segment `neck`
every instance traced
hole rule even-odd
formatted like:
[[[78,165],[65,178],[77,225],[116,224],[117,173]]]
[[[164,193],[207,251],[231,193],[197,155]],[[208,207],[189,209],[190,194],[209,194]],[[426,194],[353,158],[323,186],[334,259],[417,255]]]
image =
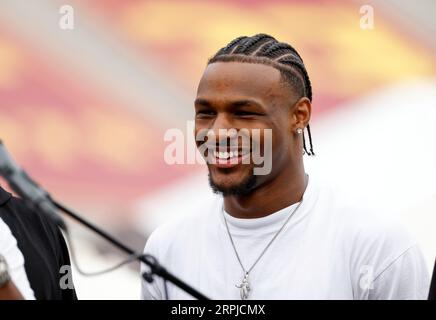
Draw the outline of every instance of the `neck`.
[[[224,209],[233,217],[246,219],[255,218],[260,218],[271,214],[300,201],[302,198],[308,182],[308,178],[304,171],[303,165],[300,170],[295,170],[292,172],[283,172],[270,182],[255,189],[252,193],[247,196],[228,196],[224,198]]]

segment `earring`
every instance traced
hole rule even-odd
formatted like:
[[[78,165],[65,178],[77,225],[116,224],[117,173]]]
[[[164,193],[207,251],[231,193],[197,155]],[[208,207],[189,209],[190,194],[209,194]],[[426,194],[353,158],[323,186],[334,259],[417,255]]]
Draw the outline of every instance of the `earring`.
[[[303,133],[303,129],[301,128],[297,128],[296,133],[297,131],[297,134],[301,135]],[[304,156],[305,152],[304,148],[303,147],[302,153]],[[303,136],[303,145],[304,143],[304,134]]]

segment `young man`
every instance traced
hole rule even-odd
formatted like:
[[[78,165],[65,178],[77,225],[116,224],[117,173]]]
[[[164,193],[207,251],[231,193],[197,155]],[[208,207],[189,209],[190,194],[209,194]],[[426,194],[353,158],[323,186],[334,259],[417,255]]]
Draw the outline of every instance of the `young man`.
[[[70,265],[69,252],[62,234],[58,227],[46,217],[38,212],[31,210],[24,204],[22,200],[14,197],[0,187],[0,220],[6,224],[9,230],[2,228],[0,236],[9,238],[9,244],[12,245],[10,237],[7,232],[11,233],[18,248],[19,252],[15,249],[7,262],[10,267],[15,266],[17,269],[23,261],[27,279],[21,274],[19,281],[13,281],[23,296],[27,299],[34,297],[38,300],[73,300],[77,299],[74,289],[63,289],[60,284],[61,276],[61,267],[65,265]],[[27,281],[34,293],[31,295],[26,285]],[[8,259],[7,255],[3,258]]]
[[[303,61],[294,48],[265,34],[236,38],[211,58],[199,84],[195,106],[196,135],[207,130],[207,151],[204,155],[208,163],[210,183],[213,190],[223,196],[215,205],[161,227],[150,236],[144,252],[154,255],[163,266],[212,299],[425,299],[428,293],[429,278],[422,255],[417,245],[400,226],[362,208],[360,204],[346,205],[343,198],[318,184],[315,178],[306,174],[303,163],[303,154],[314,155],[309,124],[312,108],[312,89]],[[266,145],[271,145],[271,170],[263,174],[254,174],[260,162],[246,160],[253,159],[255,149],[266,150]],[[164,299],[166,289],[161,279],[157,279],[151,284],[143,282],[143,299]],[[187,299],[191,297],[169,283],[167,292],[170,299]],[[252,143],[250,148],[242,146],[240,137],[230,133],[232,129],[248,132]],[[269,129],[273,132],[269,142],[265,133]],[[305,129],[310,145],[306,147]],[[198,147],[202,147],[204,141],[198,141]],[[252,133],[256,131],[261,131],[260,136]],[[230,141],[236,139],[237,146]]]

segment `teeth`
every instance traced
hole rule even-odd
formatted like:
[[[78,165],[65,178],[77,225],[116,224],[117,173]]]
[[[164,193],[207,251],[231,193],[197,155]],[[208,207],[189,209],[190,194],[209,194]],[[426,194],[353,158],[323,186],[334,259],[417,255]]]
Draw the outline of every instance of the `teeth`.
[[[229,157],[229,153],[227,152],[220,152],[214,151],[214,156],[221,159],[227,159]]]
[[[234,151],[226,152],[228,151],[218,151],[214,150],[213,153],[214,157],[221,159],[227,159],[245,155],[249,153],[249,150],[244,150],[240,152],[236,150]]]

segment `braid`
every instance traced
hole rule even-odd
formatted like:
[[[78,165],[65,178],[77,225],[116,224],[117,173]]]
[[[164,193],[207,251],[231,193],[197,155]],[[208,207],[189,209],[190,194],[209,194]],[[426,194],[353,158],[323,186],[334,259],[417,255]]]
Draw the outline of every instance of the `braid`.
[[[292,54],[297,57],[302,64],[302,60],[300,56],[294,48],[288,44],[279,42],[277,42],[273,44],[262,54],[265,56],[269,57],[273,59],[280,57],[284,55]]]
[[[248,39],[232,53],[237,54],[251,55],[261,46],[267,42],[272,40],[274,41],[276,40],[272,37],[268,35],[264,34],[259,34]]]
[[[268,64],[279,70],[284,77],[292,86],[301,97],[306,97],[312,102],[312,88],[310,80],[302,58],[292,46],[286,43],[279,42],[272,36],[265,34],[258,34],[251,37],[244,36],[234,39],[226,46],[221,49],[209,60],[208,64],[221,61],[233,61],[263,63]],[[305,135],[303,131],[303,144],[304,152],[311,156],[315,155],[313,149],[311,133],[309,123],[306,128],[309,140],[310,148],[309,152],[306,146]]]
[[[247,38],[246,36],[242,36],[233,40],[225,47],[224,47],[218,51],[218,52],[215,56],[223,55],[225,54],[229,54],[234,48],[235,47],[243,40]]]
[[[312,100],[312,89],[310,80],[307,72],[305,68],[303,63],[297,60],[296,60],[294,56],[287,56],[277,61],[283,64],[289,65],[292,67],[296,67],[294,68],[298,69],[299,73],[302,77],[302,79],[304,83],[304,89],[305,95],[310,99],[308,100]]]
[[[310,154],[308,155],[315,156],[313,149],[312,139],[311,135],[310,126],[308,123],[307,128],[307,129],[310,145]]]

